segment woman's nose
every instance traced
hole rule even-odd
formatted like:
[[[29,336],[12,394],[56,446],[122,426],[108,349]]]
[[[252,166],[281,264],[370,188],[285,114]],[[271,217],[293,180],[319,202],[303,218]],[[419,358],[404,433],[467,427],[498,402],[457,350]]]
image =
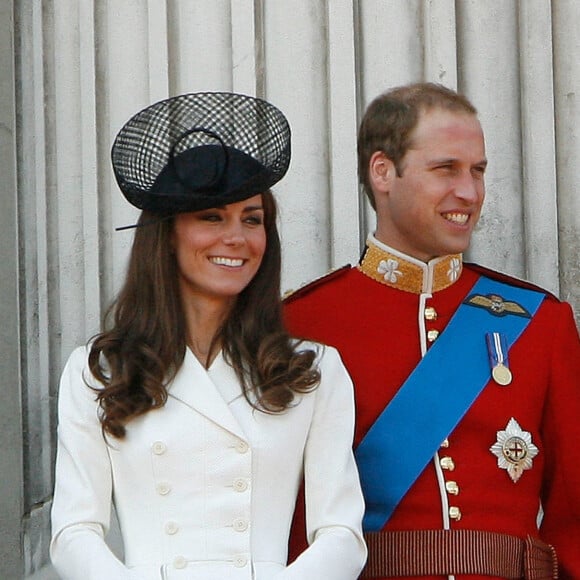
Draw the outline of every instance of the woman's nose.
[[[239,245],[245,243],[245,236],[244,236],[242,224],[236,223],[231,223],[226,226],[223,236],[224,243],[231,245]]]

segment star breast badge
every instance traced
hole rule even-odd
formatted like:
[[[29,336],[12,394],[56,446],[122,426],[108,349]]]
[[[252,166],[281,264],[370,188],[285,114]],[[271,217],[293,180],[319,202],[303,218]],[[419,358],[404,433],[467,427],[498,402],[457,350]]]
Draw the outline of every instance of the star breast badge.
[[[539,452],[538,448],[532,443],[531,433],[523,431],[517,421],[513,418],[511,418],[505,430],[497,432],[497,440],[489,450],[498,458],[498,467],[506,470],[514,483],[518,481],[522,475],[524,470],[531,469],[533,459]]]

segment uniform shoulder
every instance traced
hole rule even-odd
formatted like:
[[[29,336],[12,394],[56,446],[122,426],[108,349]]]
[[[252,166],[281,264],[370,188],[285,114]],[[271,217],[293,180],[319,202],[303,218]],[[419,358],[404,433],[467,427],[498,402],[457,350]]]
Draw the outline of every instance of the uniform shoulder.
[[[316,290],[335,282],[344,277],[352,270],[352,266],[349,264],[335,269],[320,277],[312,280],[306,283],[297,289],[286,292],[283,297],[284,304],[289,304],[296,300],[305,296]]]
[[[545,294],[549,298],[554,300],[560,302],[559,298],[548,290],[530,282],[504,273],[478,264],[465,262],[465,266],[479,274],[500,282],[520,288],[531,290]]]

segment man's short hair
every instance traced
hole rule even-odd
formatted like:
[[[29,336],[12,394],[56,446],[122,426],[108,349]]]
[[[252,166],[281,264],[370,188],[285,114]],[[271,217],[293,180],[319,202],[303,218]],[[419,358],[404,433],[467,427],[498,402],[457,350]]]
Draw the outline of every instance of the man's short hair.
[[[381,151],[395,164],[397,175],[401,175],[401,162],[411,143],[411,135],[417,124],[421,113],[435,108],[474,115],[478,112],[466,97],[442,85],[434,83],[416,83],[394,88],[382,94],[373,100],[367,108],[359,128],[357,145],[358,153],[358,169],[359,179],[373,208],[377,209],[368,176],[368,172],[371,156],[377,151]]]

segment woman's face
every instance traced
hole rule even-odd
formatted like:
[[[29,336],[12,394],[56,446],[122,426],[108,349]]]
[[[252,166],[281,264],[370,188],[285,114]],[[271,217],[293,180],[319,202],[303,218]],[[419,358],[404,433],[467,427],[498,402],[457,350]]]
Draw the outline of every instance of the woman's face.
[[[184,298],[201,299],[231,303],[251,281],[259,269],[266,247],[266,237],[262,196],[258,194],[251,198],[224,206],[200,211],[178,214],[175,219],[172,241],[176,257],[181,293]]]

